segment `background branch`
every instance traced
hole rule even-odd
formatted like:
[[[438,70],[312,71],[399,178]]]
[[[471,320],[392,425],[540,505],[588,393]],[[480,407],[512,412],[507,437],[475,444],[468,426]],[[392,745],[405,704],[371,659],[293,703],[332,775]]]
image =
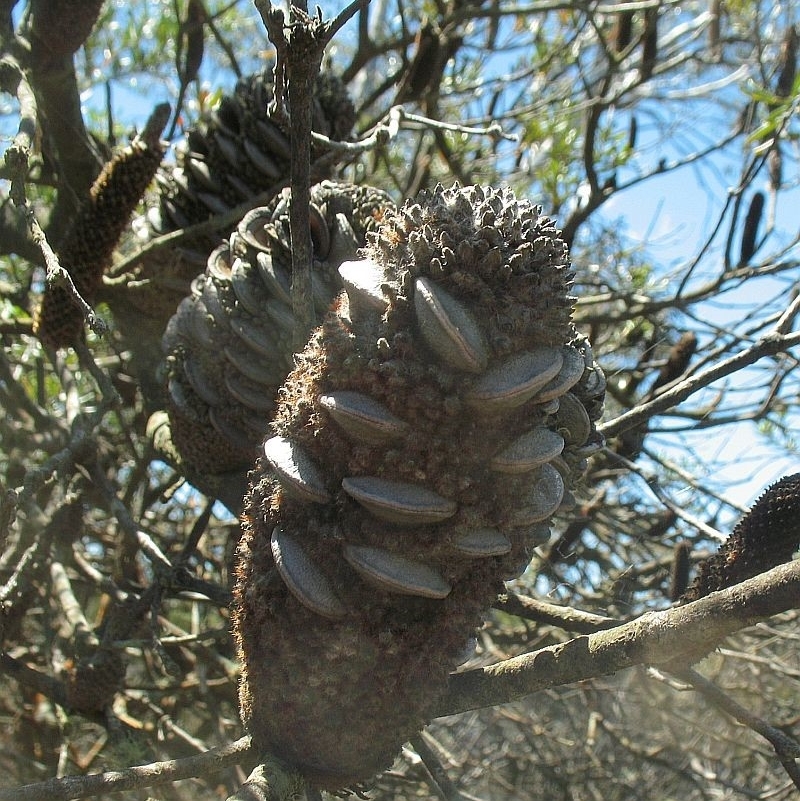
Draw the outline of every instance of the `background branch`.
[[[95,796],[100,794],[147,788],[194,777],[211,775],[246,760],[251,748],[249,737],[243,737],[229,745],[212,749],[200,755],[148,764],[123,770],[85,776],[72,776],[54,779],[11,789],[0,789],[0,801],[39,801],[44,798],[54,801],[64,801]]]

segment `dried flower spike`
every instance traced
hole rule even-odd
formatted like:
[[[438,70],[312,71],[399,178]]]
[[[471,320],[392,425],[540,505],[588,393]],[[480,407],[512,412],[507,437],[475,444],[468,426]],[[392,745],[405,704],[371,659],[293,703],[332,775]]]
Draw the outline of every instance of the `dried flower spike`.
[[[507,579],[519,575],[530,561],[531,549],[549,537],[548,525],[600,442],[594,426],[602,407],[605,381],[588,344],[571,325],[571,272],[567,249],[551,221],[507,190],[440,186],[388,214],[360,260],[342,265],[346,292],[307,346],[283,386],[271,436],[252,475],[237,566],[235,632],[244,669],[240,693],[242,715],[258,746],[296,764],[315,785],[334,790],[368,778],[388,765],[403,743],[424,725],[477,626]]]
[[[142,136],[138,137],[106,164],[91,188],[89,197],[58,255],[62,267],[68,270],[79,293],[90,304],[94,302],[101,286],[102,278],[120,238],[162,159],[163,147],[159,137],[169,116],[169,104],[162,104],[157,107],[148,122]],[[34,322],[34,331],[43,342],[54,347],[64,347],[73,344],[82,333],[83,316],[63,287],[47,287]]]
[[[701,564],[699,573],[692,584],[679,600],[683,603],[689,603],[712,593],[732,586],[788,561],[800,545],[800,472],[783,478],[765,490],[748,512],[737,524],[728,539],[713,556]]]

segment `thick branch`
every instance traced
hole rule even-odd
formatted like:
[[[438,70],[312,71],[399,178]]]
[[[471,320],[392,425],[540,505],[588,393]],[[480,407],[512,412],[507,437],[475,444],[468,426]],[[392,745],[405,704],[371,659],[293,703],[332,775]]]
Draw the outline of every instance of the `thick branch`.
[[[299,774],[288,769],[278,760],[270,756],[262,758],[262,763],[254,768],[247,780],[227,801],[295,801],[303,796],[305,782]]]
[[[660,612],[649,613],[627,624],[509,659],[492,666],[456,674],[451,677],[449,692],[437,711],[437,715],[449,715],[483,707],[514,701],[541,690],[609,674],[638,665],[657,665],[676,669],[699,660],[716,647],[724,638],[765,618],[800,606],[800,561],[794,561],[690,604]]]

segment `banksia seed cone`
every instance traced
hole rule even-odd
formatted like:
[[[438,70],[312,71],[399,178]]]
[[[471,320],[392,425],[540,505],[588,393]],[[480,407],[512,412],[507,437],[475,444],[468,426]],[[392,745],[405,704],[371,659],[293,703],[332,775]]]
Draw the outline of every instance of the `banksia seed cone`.
[[[146,221],[139,222],[140,235],[146,239],[206,221],[272,188],[278,189],[288,178],[291,154],[287,128],[270,117],[268,107],[273,99],[271,76],[268,72],[240,79],[233,94],[223,97],[217,109],[205,115],[188,131],[185,141],[177,147],[177,166],[163,168],[156,176],[159,186],[158,203],[149,210]],[[155,251],[140,262],[141,277],[153,279],[154,292],[144,288],[131,294],[131,299],[140,311],[164,322],[173,312],[184,292],[176,296],[173,287],[183,284],[187,289],[190,282],[202,269],[209,252],[218,242],[217,235],[191,239],[182,243],[176,251]],[[323,72],[317,79],[313,110],[313,129],[334,139],[345,139],[350,135],[355,118],[354,109],[343,84],[337,77]],[[225,237],[231,232],[229,228],[219,230]],[[314,179],[319,180],[327,176],[318,174]]]
[[[742,231],[739,265],[744,267],[749,263],[756,251],[758,230],[763,214],[765,202],[765,198],[763,193],[759,191],[754,194],[749,205]]]
[[[685,541],[675,544],[673,555],[673,559],[670,576],[669,595],[670,600],[674,602],[679,600],[687,588],[688,584],[690,569],[690,559],[691,547],[690,543]]]
[[[775,88],[775,94],[780,97],[786,97],[790,95],[794,86],[797,64],[798,35],[796,27],[792,24],[785,32],[781,46],[778,67],[778,76]]]
[[[117,691],[121,688],[125,672],[125,664],[119,652],[105,646],[100,646],[94,655],[79,661],[68,669],[65,677],[66,703],[72,709],[83,712],[101,712],[111,704]]]
[[[267,72],[239,80],[234,94],[223,97],[217,110],[204,114],[177,148],[177,166],[164,168],[157,173],[158,195],[147,215],[134,222],[140,246],[156,237],[197,224],[243,203],[258,205],[265,201],[252,202],[256,196],[278,191],[288,180],[291,153],[287,128],[270,117],[267,109],[273,97],[271,75]],[[130,350],[134,369],[151,411],[164,408],[160,382],[154,374],[154,366],[160,362],[160,344],[166,325],[181,300],[189,293],[192,280],[205,269],[209,253],[232,232],[235,222],[173,245],[144,253],[135,268],[135,281],[106,297],[124,344]],[[315,130],[336,140],[350,136],[355,112],[341,80],[324,72],[317,78],[312,121]]]
[[[203,59],[204,51],[204,24],[206,20],[206,14],[201,0],[188,0],[185,19],[181,23],[178,40],[176,44],[176,66],[182,83],[186,84],[196,79]]]
[[[216,474],[251,466],[274,410],[277,393],[292,365],[291,249],[289,231],[288,194],[285,190],[270,207],[256,208],[244,217],[229,241],[212,252],[205,273],[194,281],[192,295],[182,301],[167,328],[163,341],[168,367],[168,405],[173,441],[186,463],[202,474]],[[319,314],[323,315],[342,285],[337,271],[343,261],[354,258],[359,248],[364,246],[368,229],[375,227],[392,200],[385,193],[366,187],[326,182],[311,188],[311,221],[315,260],[313,278],[314,299]]]
[[[273,186],[277,186],[288,177],[291,152],[287,129],[269,115],[268,109],[274,98],[270,72],[243,77],[237,84],[234,94],[224,96],[216,110],[202,116],[196,125],[188,131],[185,141],[177,149],[177,167],[160,171],[158,178],[160,186],[159,206],[148,214],[148,219],[156,234],[186,227],[228,210]],[[354,110],[342,83],[334,76],[322,74],[316,84],[313,123],[316,131],[338,140],[349,136],[354,120]]]
[[[70,274],[77,290],[88,303],[93,303],[101,286],[103,273],[110,263],[114,250],[135,209],[157,169],[163,154],[160,135],[169,115],[169,106],[164,104],[157,107],[147,124],[145,131],[106,164],[90,190],[90,196],[58,254],[60,263]],[[66,289],[58,286],[47,288],[34,322],[34,331],[44,343],[57,347],[70,346],[82,333],[83,314],[73,303]]]
[[[698,576],[681,598],[681,602],[688,603],[746,580],[790,560],[800,544],[800,472],[783,478],[769,487],[737,524],[727,541],[722,545],[717,553],[701,564]]]
[[[278,410],[246,498],[235,591],[234,630],[243,663],[240,710],[257,746],[294,763],[316,786],[335,790],[368,778],[391,762],[401,745],[427,722],[473,632],[507,580],[523,572],[534,546],[548,538],[550,517],[567,501],[569,489],[600,442],[594,424],[601,411],[605,382],[588,345],[571,324],[571,274],[566,245],[541,210],[503,190],[456,186],[427,193],[388,215],[378,233],[370,235],[365,260],[341,266],[346,293],[298,359],[281,392]]]
[[[685,332],[669,351],[666,362],[662,367],[646,398],[648,400],[653,398],[661,387],[667,386],[680,377],[686,372],[697,348],[697,338],[693,332]]]
[[[32,0],[31,5],[32,37],[31,42],[34,54],[37,59],[42,57],[48,61],[70,56],[78,50],[88,37],[97,20],[103,4],[103,0]]]

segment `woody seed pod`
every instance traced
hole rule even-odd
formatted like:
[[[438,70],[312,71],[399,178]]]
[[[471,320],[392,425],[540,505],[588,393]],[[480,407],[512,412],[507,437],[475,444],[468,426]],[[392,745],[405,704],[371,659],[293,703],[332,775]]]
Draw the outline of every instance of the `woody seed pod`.
[[[347,264],[346,291],[300,355],[280,392],[273,430],[251,478],[237,563],[234,628],[242,663],[241,712],[259,750],[271,751],[299,768],[314,785],[334,791],[365,779],[388,765],[402,744],[425,724],[481,618],[509,578],[525,569],[533,548],[549,536],[547,524],[586,465],[585,450],[600,441],[594,425],[602,406],[604,381],[587,343],[571,325],[571,272],[566,245],[540,209],[504,190],[457,186],[425,193],[388,214],[381,228],[369,236],[364,260]]]

